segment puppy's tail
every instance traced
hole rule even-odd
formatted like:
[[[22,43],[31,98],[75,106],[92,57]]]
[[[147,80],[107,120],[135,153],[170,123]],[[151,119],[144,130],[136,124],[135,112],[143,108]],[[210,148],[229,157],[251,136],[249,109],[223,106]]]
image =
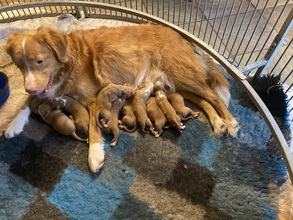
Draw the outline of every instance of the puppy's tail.
[[[213,60],[209,55],[205,54],[204,57],[206,61],[208,69],[207,74],[207,78],[210,88],[214,90],[222,100],[227,107],[229,106],[230,98],[231,98],[230,91],[230,86],[228,81],[223,75],[218,68],[216,64]]]

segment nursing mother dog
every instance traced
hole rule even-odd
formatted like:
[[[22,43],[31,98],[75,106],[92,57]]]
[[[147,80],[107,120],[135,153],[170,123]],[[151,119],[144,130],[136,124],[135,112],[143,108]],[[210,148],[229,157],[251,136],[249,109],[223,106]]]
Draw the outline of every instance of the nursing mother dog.
[[[6,50],[23,74],[25,91],[31,95],[51,100],[57,97],[68,96],[83,104],[96,97],[98,93],[102,88],[111,83],[122,85],[126,84],[136,89],[145,83],[161,81],[165,89],[170,92],[175,91],[179,93],[185,98],[193,102],[205,111],[213,128],[215,137],[219,137],[225,133],[235,137],[239,128],[238,124],[227,108],[230,96],[228,81],[223,77],[210,57],[195,49],[188,41],[181,37],[178,33],[167,27],[148,24],[133,26],[126,26],[111,28],[104,28],[93,30],[77,30],[68,34],[42,26],[36,30],[10,34],[7,41]],[[90,141],[88,159],[90,170],[97,173],[104,164],[104,142],[99,129],[95,135],[94,141]],[[7,138],[11,138],[22,132],[24,126],[28,119],[30,112],[28,105],[29,99],[26,104],[15,118],[9,125],[5,134]],[[89,136],[90,140],[93,130],[90,126]]]

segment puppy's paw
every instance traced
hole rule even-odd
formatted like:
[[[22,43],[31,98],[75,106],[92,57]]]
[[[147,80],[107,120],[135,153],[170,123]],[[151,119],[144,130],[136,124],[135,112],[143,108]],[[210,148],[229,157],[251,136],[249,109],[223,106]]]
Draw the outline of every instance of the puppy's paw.
[[[104,144],[98,143],[93,143],[95,144],[90,144],[89,149],[89,153],[88,157],[89,167],[92,172],[95,173],[99,172],[102,167],[104,164],[105,153],[104,150]]]
[[[240,127],[236,119],[234,117],[231,121],[230,120],[228,124],[227,122],[228,130],[228,134],[232,137],[236,137],[240,128]]]
[[[225,123],[224,119],[223,119],[219,117],[212,123],[212,125],[214,130],[213,137],[218,138],[222,136],[226,133],[227,127],[226,123]]]

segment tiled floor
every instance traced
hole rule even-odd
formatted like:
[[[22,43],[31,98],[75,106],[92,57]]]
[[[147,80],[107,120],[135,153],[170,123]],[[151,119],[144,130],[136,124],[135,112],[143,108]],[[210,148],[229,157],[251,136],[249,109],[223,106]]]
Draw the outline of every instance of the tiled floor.
[[[262,59],[267,51],[274,37],[278,32],[293,6],[293,0],[272,0],[268,1],[264,0],[245,0],[241,1],[231,0],[217,0],[213,1],[197,0],[171,0],[167,1],[147,0],[132,1],[132,7],[138,6],[137,10],[141,10],[162,18],[178,25],[192,33],[230,59],[236,62],[242,67],[252,63],[256,60]],[[292,55],[293,45],[291,45],[282,59],[274,70],[275,74],[283,70],[282,79],[286,78],[292,69],[289,64],[285,69],[283,68]],[[283,46],[267,72],[272,69],[276,62],[288,45],[293,36],[293,27],[288,34]],[[293,84],[293,76],[292,74],[286,82],[287,86]],[[284,5],[288,1],[287,7],[283,10]],[[244,21],[241,20],[245,17]]]

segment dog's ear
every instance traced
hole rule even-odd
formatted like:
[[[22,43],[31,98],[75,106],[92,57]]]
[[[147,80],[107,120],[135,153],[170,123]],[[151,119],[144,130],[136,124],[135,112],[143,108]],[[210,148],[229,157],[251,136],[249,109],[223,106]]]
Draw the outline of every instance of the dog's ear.
[[[13,53],[14,55],[15,44],[16,46],[16,41],[15,39],[20,36],[21,36],[21,32],[14,32],[10,34],[9,34],[7,38],[7,42],[5,46],[5,49],[8,54],[12,57]]]
[[[60,62],[65,63],[68,61],[67,50],[67,39],[66,34],[59,31],[57,31],[47,27],[40,27],[39,26],[38,31],[45,42],[45,43],[50,50],[55,54],[57,58]]]

